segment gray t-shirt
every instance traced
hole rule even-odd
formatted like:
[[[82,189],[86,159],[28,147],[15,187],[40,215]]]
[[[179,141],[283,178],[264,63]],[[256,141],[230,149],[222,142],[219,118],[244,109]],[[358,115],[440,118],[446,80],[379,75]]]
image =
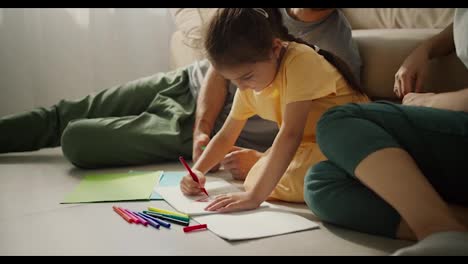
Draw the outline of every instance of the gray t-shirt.
[[[320,48],[328,51],[339,57],[347,63],[356,78],[360,83],[361,60],[358,48],[352,37],[352,29],[347,19],[344,15],[341,10],[337,9],[329,15],[321,20],[316,22],[303,22],[295,19],[288,13],[286,8],[280,8],[284,24],[292,35],[302,39],[310,44],[316,45]]]
[[[350,65],[352,71],[359,77],[361,62],[358,50],[351,38],[351,28],[347,20],[341,11],[337,10],[322,20],[314,23],[307,23],[298,21],[289,16],[285,9],[281,9],[284,23],[292,34],[335,54],[341,58]],[[263,152],[271,146],[279,130],[278,125],[274,122],[263,119],[256,115],[248,119],[248,120],[236,143],[236,146],[254,149]],[[196,99],[204,77],[209,66],[209,61],[205,59],[194,63],[193,67],[189,67],[190,83],[192,93]],[[230,82],[225,104],[215,123],[213,134],[218,132],[221,128],[230,112],[237,87]]]
[[[468,69],[468,8],[456,8],[454,16],[453,30],[454,36],[454,42],[456,50],[456,54]]]

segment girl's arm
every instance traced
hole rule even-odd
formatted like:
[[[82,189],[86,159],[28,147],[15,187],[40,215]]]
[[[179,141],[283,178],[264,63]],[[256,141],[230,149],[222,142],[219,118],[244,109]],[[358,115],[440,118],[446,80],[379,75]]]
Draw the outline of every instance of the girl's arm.
[[[190,175],[186,175],[181,181],[180,186],[181,191],[186,195],[194,195],[199,194],[204,186],[206,179],[204,175],[206,173],[214,166],[220,162],[233,146],[244,126],[247,120],[237,120],[228,116],[221,130],[215,135],[194,165],[193,172],[198,176],[199,183],[195,182]]]
[[[217,199],[207,206],[206,210],[225,212],[252,209],[258,207],[271,193],[274,189],[286,170],[294,156],[301,142],[306,124],[307,118],[311,108],[312,100],[291,103],[286,106],[283,123],[277,136],[269,153],[262,158],[266,159],[265,166],[260,169],[259,173],[261,174],[258,181],[255,185],[252,190],[242,193],[238,193],[223,195],[219,196]]]
[[[194,168],[204,174],[208,172],[211,168],[220,162],[224,157],[231,149],[234,145],[242,130],[247,120],[237,120],[230,117],[229,115],[221,129],[213,138],[210,142],[205,149],[197,162],[195,163]]]

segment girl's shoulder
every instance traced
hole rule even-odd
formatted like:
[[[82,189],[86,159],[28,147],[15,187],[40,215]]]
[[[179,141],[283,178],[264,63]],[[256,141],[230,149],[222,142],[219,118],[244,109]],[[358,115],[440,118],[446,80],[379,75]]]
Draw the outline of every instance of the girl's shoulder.
[[[288,44],[288,50],[303,52],[307,52],[314,51],[314,50],[311,46],[301,43],[293,41],[289,41]]]
[[[321,57],[312,47],[305,44],[299,43],[292,41],[290,41],[287,50],[284,60],[285,65],[287,65],[295,61],[301,61],[308,62],[312,63],[320,61]]]

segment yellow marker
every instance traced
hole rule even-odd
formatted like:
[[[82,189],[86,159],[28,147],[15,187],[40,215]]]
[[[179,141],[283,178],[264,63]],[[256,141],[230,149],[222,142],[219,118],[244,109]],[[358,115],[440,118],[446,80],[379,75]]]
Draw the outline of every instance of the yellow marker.
[[[162,209],[152,207],[148,207],[148,210],[151,211],[159,213],[172,215],[179,216],[187,218],[189,218],[189,216],[185,214],[174,212]]]

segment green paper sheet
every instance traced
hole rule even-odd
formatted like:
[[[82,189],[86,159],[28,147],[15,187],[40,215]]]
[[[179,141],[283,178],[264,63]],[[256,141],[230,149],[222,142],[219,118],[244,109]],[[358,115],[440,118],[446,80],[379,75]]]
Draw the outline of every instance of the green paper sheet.
[[[130,173],[108,174],[100,174],[86,175],[73,192],[68,195],[63,203],[78,203],[101,202],[117,201],[140,200],[149,200],[155,185],[159,180],[162,171],[156,171],[158,172],[142,173]]]

